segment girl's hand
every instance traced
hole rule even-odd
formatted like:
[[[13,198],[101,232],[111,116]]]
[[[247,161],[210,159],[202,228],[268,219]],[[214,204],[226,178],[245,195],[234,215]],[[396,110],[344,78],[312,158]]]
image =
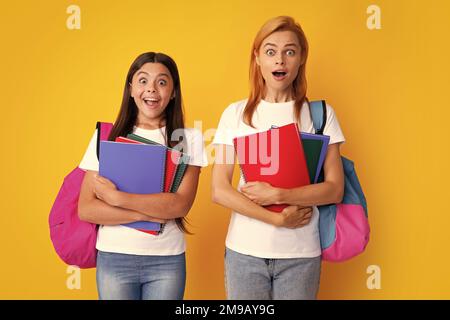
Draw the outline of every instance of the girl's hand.
[[[98,199],[102,200],[103,201],[112,206],[117,206],[118,204],[117,197],[118,199],[118,191],[116,185],[108,179],[97,174],[94,177],[94,193]]]
[[[306,225],[310,222],[312,215],[312,207],[304,207],[295,205],[293,206],[289,206],[284,209],[278,216],[278,222],[275,224],[280,227],[291,228],[291,229],[298,228],[302,227]]]
[[[254,202],[259,205],[264,206],[275,204],[279,204],[278,201],[280,190],[279,188],[272,187],[269,183],[265,182],[249,182],[241,187],[241,192],[247,197]]]

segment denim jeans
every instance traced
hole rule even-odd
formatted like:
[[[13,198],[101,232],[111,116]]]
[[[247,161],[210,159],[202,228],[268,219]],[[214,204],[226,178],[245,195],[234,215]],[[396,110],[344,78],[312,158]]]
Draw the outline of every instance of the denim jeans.
[[[225,257],[225,282],[227,299],[232,300],[312,300],[316,299],[319,287],[321,267],[321,257],[307,258],[272,259],[260,258],[242,254],[226,248]]]
[[[185,254],[169,256],[155,256],[157,255],[145,256],[104,252],[98,251],[97,260],[97,287],[100,300],[182,300],[185,288],[186,272]]]

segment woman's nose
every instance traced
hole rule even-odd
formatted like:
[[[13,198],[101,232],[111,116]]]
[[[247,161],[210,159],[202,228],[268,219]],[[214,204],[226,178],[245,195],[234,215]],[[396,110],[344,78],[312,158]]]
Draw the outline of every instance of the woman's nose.
[[[276,64],[279,65],[284,65],[284,59],[283,55],[277,55],[276,60]]]

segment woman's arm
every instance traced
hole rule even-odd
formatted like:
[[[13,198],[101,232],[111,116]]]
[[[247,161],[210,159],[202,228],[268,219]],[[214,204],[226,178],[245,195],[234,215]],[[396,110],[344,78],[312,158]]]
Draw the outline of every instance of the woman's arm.
[[[252,218],[257,219],[269,224],[291,228],[295,228],[303,226],[308,223],[311,216],[311,208],[301,208],[297,206],[292,206],[285,208],[281,214],[272,212],[254,203],[238,191],[233,188],[232,184],[232,180],[235,158],[231,163],[227,163],[226,159],[226,155],[234,154],[234,150],[232,146],[224,145],[217,145],[215,148],[216,162],[214,165],[212,173],[212,200],[216,203]]]
[[[344,191],[344,176],[339,147],[339,143],[329,145],[324,165],[324,182],[291,189],[275,188],[266,183],[258,182],[247,183],[242,189],[243,193],[250,199],[256,203],[263,205],[278,204],[284,204],[306,206],[313,206],[335,203],[341,203]]]
[[[154,218],[135,211],[114,207],[97,198],[94,192],[94,176],[98,173],[94,171],[86,171],[80,192],[78,204],[78,213],[80,220],[86,221],[92,223],[106,225],[116,225],[139,221],[150,221],[163,223],[167,220]]]
[[[139,212],[152,217],[169,220],[186,216],[191,208],[195,198],[197,190],[200,171],[200,167],[188,165],[181,184],[176,193],[171,193],[167,192],[154,194],[137,194],[122,192],[117,190],[110,180],[100,176],[95,183],[95,192],[97,196],[112,206]]]

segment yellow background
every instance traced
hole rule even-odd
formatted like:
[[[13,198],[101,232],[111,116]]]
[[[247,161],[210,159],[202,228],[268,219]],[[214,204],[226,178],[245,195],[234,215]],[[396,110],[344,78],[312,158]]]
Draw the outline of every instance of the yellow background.
[[[347,140],[341,152],[354,161],[368,201],[372,234],[366,252],[353,260],[340,264],[323,263],[319,299],[361,299],[450,298],[449,254],[448,153],[449,79],[448,14],[450,7],[447,1],[365,0],[299,1],[131,1],[17,1],[2,4],[0,13],[2,116],[1,196],[0,211],[1,230],[0,299],[96,299],[95,270],[82,270],[81,290],[70,290],[66,288],[67,269],[53,251],[47,223],[49,210],[65,175],[79,164],[97,121],[114,121],[120,104],[126,73],[137,54],[148,51],[162,51],[172,56],[179,65],[188,126],[193,126],[196,120],[203,120],[203,130],[215,127],[223,110],[229,103],[246,97],[248,90],[248,68],[250,49],[254,36],[262,24],[271,17],[284,14],[292,16],[301,23],[310,43],[310,55],[307,70],[309,99],[325,99],[334,107]],[[211,165],[202,171],[197,199],[189,215],[195,235],[188,237],[186,299],[225,299],[223,281],[223,253],[230,212],[210,201]],[[66,28],[67,8],[72,3],[81,8],[81,30],[70,30]],[[376,3],[381,9],[381,30],[368,30],[366,7]],[[381,267],[381,290],[369,290],[366,285],[370,264]]]

